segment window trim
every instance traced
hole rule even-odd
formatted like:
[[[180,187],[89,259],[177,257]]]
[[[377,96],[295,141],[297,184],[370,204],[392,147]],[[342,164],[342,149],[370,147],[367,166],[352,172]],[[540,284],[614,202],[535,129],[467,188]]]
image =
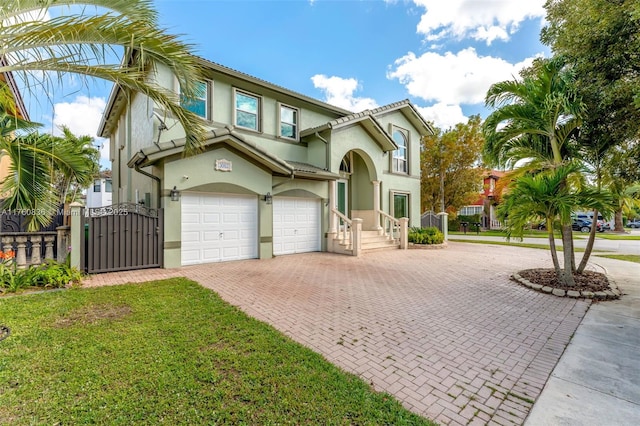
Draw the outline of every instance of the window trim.
[[[204,108],[205,110],[205,115],[201,116],[193,111],[188,110],[209,121],[213,120],[212,119],[211,105],[213,105],[212,94],[213,93],[212,89],[213,81],[209,80],[198,81],[205,84],[205,89],[204,98],[198,98],[195,100],[204,100],[205,104]],[[180,105],[184,108],[182,99],[182,95],[180,92]]]
[[[396,157],[396,153],[401,150],[399,149],[392,151],[390,161],[391,161],[390,170],[391,173],[401,175],[410,175],[410,130],[391,124],[390,127],[390,134],[392,141],[396,142],[394,138],[393,138],[395,131],[400,132],[404,137],[406,144],[404,148],[405,153],[404,158]],[[397,170],[396,167],[396,160],[404,162],[406,170],[405,171]]]
[[[93,186],[93,192],[96,193],[101,193],[102,191],[102,181],[99,177],[98,179],[94,179]],[[97,187],[97,191],[96,189]]]
[[[233,88],[232,110],[233,112],[233,125],[237,128],[253,132],[262,133],[262,112],[263,100],[262,96],[255,94],[251,92],[236,88]],[[255,129],[248,127],[242,126],[237,123],[237,97],[238,93],[242,94],[242,95],[254,98],[257,100],[256,124],[257,128]]]
[[[277,111],[277,133],[280,138],[293,141],[299,141],[300,115],[300,109],[280,102],[278,102],[277,105],[278,106]],[[291,137],[282,135],[282,126],[283,122],[282,117],[282,108],[286,108],[295,112],[296,122],[294,123],[284,122],[284,124],[293,125],[294,127],[294,137]]]
[[[458,215],[468,216],[472,216],[478,214],[482,215],[483,211],[483,206],[475,205],[468,205],[461,207],[459,211],[458,210]],[[470,214],[469,213],[470,208],[471,209],[475,212]]]
[[[390,215],[395,218],[395,195],[401,195],[406,197],[406,202],[407,218],[410,219],[411,214],[410,210],[411,202],[411,193],[406,191],[400,190],[390,190]],[[400,219],[399,217],[395,219]]]

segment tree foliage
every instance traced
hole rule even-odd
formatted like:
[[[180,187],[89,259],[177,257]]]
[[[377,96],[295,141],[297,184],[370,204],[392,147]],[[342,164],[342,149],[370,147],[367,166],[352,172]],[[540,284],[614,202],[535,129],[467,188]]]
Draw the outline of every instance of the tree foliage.
[[[482,170],[480,162],[480,154],[484,141],[481,131],[481,121],[479,116],[471,116],[467,123],[459,123],[454,128],[447,130],[435,128],[434,134],[426,136],[422,140],[421,163],[421,173],[422,211],[440,211],[442,198],[441,187],[441,176],[444,175],[444,202],[445,210],[451,213],[457,211],[462,207],[476,201],[482,184]]]
[[[190,52],[192,47],[157,26],[157,14],[153,8],[153,2],[146,0],[4,0],[0,6],[0,73],[10,72],[27,82],[27,88],[38,93],[47,93],[53,85],[62,83],[64,74],[72,74],[111,81],[126,91],[141,93],[148,96],[182,124],[187,140],[184,152],[191,153],[198,151],[204,138],[205,129],[203,120],[195,114],[182,108],[177,94],[164,89],[148,78],[158,64],[166,66],[176,77],[182,96],[194,97],[198,89],[197,83],[202,79],[202,71],[195,57]],[[5,104],[3,110],[9,112],[9,107]]]
[[[562,167],[574,154],[572,147],[573,135],[579,127],[584,110],[582,102],[573,89],[573,74],[565,68],[563,58],[555,57],[551,59],[539,61],[523,73],[523,78],[495,83],[490,88],[485,99],[485,104],[495,110],[486,118],[483,129],[486,140],[483,151],[485,160],[491,165],[506,165],[512,167],[519,163],[519,172],[513,176],[517,186],[518,179],[524,179],[526,174],[545,173]],[[570,216],[558,215],[562,229],[563,251],[563,267],[558,273],[558,281],[568,287],[575,285],[573,274],[575,267],[572,230]],[[561,193],[570,189],[569,173],[557,175],[560,179],[557,193]],[[510,221],[507,226],[516,232],[522,232],[519,221]],[[530,211],[529,218],[533,219],[540,216]],[[543,219],[553,221],[556,217],[549,218],[544,215]]]
[[[575,90],[585,104],[586,110],[577,140],[582,158],[590,164],[597,184],[607,186],[615,193],[621,195],[626,187],[637,181],[638,159],[638,138],[640,134],[640,2],[628,0],[548,0],[546,4],[548,25],[542,30],[541,39],[558,55],[562,56],[575,75]],[[624,197],[619,197],[617,214],[616,229],[622,231],[621,215]]]
[[[10,157],[9,175],[0,184],[0,192],[5,195],[1,207],[6,210],[22,210],[27,212],[29,229],[34,230],[50,224],[60,204],[64,203],[69,188],[73,185],[87,187],[98,172],[99,151],[89,143],[94,139],[87,137],[76,137],[67,128],[63,128],[64,136],[60,137],[35,132],[17,137],[7,137],[0,139],[0,156]]]

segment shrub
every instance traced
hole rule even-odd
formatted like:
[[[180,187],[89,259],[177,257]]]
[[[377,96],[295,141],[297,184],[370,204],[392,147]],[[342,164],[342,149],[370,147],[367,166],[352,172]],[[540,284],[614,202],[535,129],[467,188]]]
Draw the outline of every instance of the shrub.
[[[439,228],[433,227],[422,228],[418,227],[412,227],[409,231],[408,237],[408,241],[417,244],[442,244],[444,241],[444,234],[437,229]]]
[[[450,218],[448,221],[448,229],[452,231],[456,231],[461,230],[460,222],[465,222],[469,223],[468,228],[470,230],[472,226],[471,224],[481,222],[481,214],[476,214],[474,215],[460,215],[455,218]]]
[[[17,290],[29,287],[48,288],[61,288],[70,283],[79,283],[82,277],[81,272],[75,268],[70,267],[64,263],[59,263],[52,260],[48,260],[43,264],[31,266],[25,269],[17,269],[13,252],[7,252],[0,255],[0,289],[10,292],[16,292]]]

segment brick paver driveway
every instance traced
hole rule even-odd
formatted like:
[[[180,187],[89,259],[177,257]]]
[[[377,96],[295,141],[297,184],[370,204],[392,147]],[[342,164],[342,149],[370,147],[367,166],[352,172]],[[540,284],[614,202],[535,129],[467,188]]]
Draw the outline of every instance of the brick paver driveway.
[[[324,355],[329,361],[361,377],[378,390],[392,393],[408,408],[442,424],[522,424],[588,307],[587,301],[556,297],[531,291],[509,281],[509,274],[519,269],[550,266],[549,253],[542,250],[459,243],[452,243],[444,250],[379,251],[359,258],[323,253],[283,256],[272,259],[212,264],[175,269],[99,275],[87,281],[88,285],[155,279],[167,276],[183,275],[197,281],[252,316],[270,324],[295,340]]]

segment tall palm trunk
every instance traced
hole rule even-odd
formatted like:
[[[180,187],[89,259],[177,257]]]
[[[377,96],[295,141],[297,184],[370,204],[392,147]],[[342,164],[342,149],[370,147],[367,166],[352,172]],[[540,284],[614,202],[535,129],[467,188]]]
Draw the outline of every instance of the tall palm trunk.
[[[563,224],[562,228],[563,254],[564,268],[562,272],[558,277],[561,284],[566,287],[573,287],[576,285],[573,273],[572,265],[574,264],[573,247],[573,232],[571,224]]]
[[[593,217],[591,229],[588,241],[581,261],[578,267],[576,273],[581,274],[585,269],[593,249],[594,244],[595,240],[595,235],[597,231],[597,226],[598,210],[594,208],[593,213]]]
[[[561,275],[561,270],[557,254],[557,248],[555,244],[555,240],[552,225],[553,222],[551,220],[547,220],[548,237],[549,241],[550,249],[555,272],[558,277]]]

